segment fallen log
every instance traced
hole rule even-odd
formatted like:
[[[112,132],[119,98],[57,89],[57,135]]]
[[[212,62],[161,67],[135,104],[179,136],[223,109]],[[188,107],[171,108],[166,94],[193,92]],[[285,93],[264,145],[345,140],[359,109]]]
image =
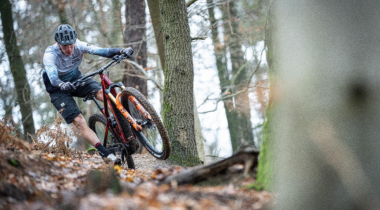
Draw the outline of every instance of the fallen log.
[[[166,177],[160,184],[179,184],[177,185],[185,184],[196,183],[203,180],[215,175],[219,174],[227,169],[231,166],[237,164],[244,164],[245,166],[244,171],[244,175],[247,176],[251,168],[257,166],[259,150],[251,146],[250,147],[246,147],[242,149],[230,157],[220,161],[213,163],[209,165],[198,167],[193,168],[187,171],[182,172],[182,173]]]

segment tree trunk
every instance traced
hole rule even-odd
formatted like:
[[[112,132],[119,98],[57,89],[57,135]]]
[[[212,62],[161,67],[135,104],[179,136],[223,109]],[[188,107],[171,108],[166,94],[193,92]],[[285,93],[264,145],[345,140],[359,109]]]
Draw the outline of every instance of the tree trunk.
[[[212,26],[211,30],[215,57],[216,61],[216,65],[218,73],[220,89],[221,90],[221,94],[225,92],[226,88],[230,85],[231,81],[229,78],[230,74],[227,67],[226,47],[219,40],[219,35],[218,28],[216,24],[214,9],[213,0],[207,0],[208,5],[209,19]],[[232,111],[233,106],[232,99],[224,100],[223,101],[229,130],[233,151],[237,151],[238,147],[234,142],[239,142],[238,124],[236,122],[236,113]]]
[[[155,35],[156,43],[158,50],[159,57],[160,59],[161,67],[164,71],[165,67],[165,62],[163,36],[162,28],[161,23],[161,19],[159,7],[159,2],[154,0],[148,0],[149,9],[151,17]],[[199,159],[203,162],[205,161],[204,147],[202,130],[198,113],[196,103],[195,96],[194,99],[194,111],[195,131],[195,135],[198,152]]]
[[[125,39],[126,43],[134,43],[130,46],[134,49],[134,55],[135,61],[139,64],[144,68],[148,67],[147,66],[147,54],[146,33],[145,35],[146,27],[146,21],[145,19],[146,15],[145,11],[146,5],[144,0],[139,0],[131,1],[127,0],[125,4],[126,6],[126,16]],[[126,75],[123,76],[123,83],[127,86],[135,88],[146,96],[147,96],[147,79],[143,78],[143,74],[138,71],[134,66],[130,65],[126,65]]]
[[[11,3],[7,0],[0,0],[0,11],[4,37],[4,41],[10,65],[11,72],[13,77],[17,94],[17,101],[20,106],[20,110],[22,118],[22,122],[24,130],[24,139],[28,139],[27,134],[35,135],[35,130],[33,118],[33,111],[30,102],[31,99],[30,94],[31,94],[30,87],[28,81],[26,77],[26,73],[19,49],[17,45],[17,40],[14,29],[13,25],[12,8]]]
[[[108,36],[106,30],[105,24],[105,20],[101,13],[99,15],[95,8],[96,7],[96,3],[92,3],[92,10],[94,14],[94,19],[93,23],[97,25],[99,32],[105,40],[105,43],[108,44],[109,44]],[[100,4],[99,7],[101,6]],[[100,15],[100,19],[99,17]],[[101,11],[101,8],[100,9]]]
[[[276,123],[274,133],[275,141],[279,148],[275,178],[276,203],[277,209],[380,209],[379,199],[380,195],[380,169],[378,160],[380,159],[380,108],[380,76],[379,71],[380,61],[378,57],[380,49],[379,35],[380,31],[380,1],[374,0],[364,2],[358,1],[305,1],[290,0],[286,1],[275,1],[276,48],[279,57],[276,78],[278,82],[276,93],[273,97],[276,104],[273,117]]]
[[[156,0],[147,0],[149,8],[150,16],[151,16],[152,24],[154,31],[156,43],[160,60],[162,70],[166,69],[165,68],[164,46],[163,40],[164,41],[162,33],[161,18],[160,13],[159,2]]]
[[[246,63],[244,57],[244,53],[242,50],[242,44],[241,36],[239,32],[239,26],[236,20],[238,12],[237,9],[236,1],[227,2],[227,7],[224,11],[224,16],[229,18],[229,24],[224,25],[226,39],[230,54],[230,58],[232,66],[232,74],[237,77],[232,88],[231,94],[237,93],[247,88],[247,78],[249,78],[247,68],[242,66]],[[231,136],[231,140],[233,151],[237,151],[244,142],[254,146],[254,140],[252,129],[250,110],[250,103],[248,94],[248,90],[245,91],[234,96],[229,105],[230,113],[232,122],[228,124],[233,126]]]
[[[121,13],[121,8],[120,1],[118,0],[113,0],[112,2],[113,12],[111,13],[112,15],[112,27],[110,35],[110,43],[111,47],[114,47],[114,45],[120,44],[122,40],[122,36],[123,32],[122,30]]]
[[[172,143],[172,151],[171,159],[182,165],[197,165],[201,163],[198,155],[194,129],[194,108],[193,81],[194,77],[192,57],[190,30],[188,21],[186,4],[185,0],[160,0],[161,22],[163,31],[165,54],[165,76],[164,99],[164,122]]]
[[[209,19],[212,26],[211,30],[218,73],[220,84],[221,93],[224,93],[226,89],[231,83],[230,78],[238,73],[238,71],[244,64],[244,54],[241,49],[242,45],[238,32],[238,23],[233,20],[237,13],[234,2],[230,2],[228,7],[223,8],[223,13],[225,17],[231,16],[232,22],[224,21],[224,39],[227,45],[223,45],[219,40],[219,34],[214,13],[214,7],[213,0],[207,0],[208,5]],[[250,111],[248,91],[246,91],[223,101],[231,140],[232,150],[236,152],[243,143],[248,143],[253,145],[253,138],[252,127],[250,119]],[[245,67],[239,73],[235,81],[234,88],[231,89],[230,94],[233,94],[246,88],[247,71]],[[226,51],[227,51],[226,46],[229,46],[232,66],[232,72],[229,72],[226,61],[227,60]]]
[[[258,168],[256,183],[256,189],[263,190],[273,190],[273,182],[274,170],[273,156],[277,151],[275,146],[273,143],[273,111],[274,107],[273,100],[273,96],[275,89],[275,82],[272,77],[276,74],[275,69],[274,54],[273,52],[275,48],[274,46],[273,33],[274,33],[273,26],[273,16],[271,11],[271,7],[273,4],[269,0],[267,10],[267,23],[265,33],[266,41],[265,39],[265,44],[267,48],[266,55],[267,60],[269,69],[269,75],[272,75],[270,83],[271,88],[268,106],[266,110],[266,117],[263,128],[263,132],[262,145],[260,149]]]
[[[61,24],[70,24],[68,19],[67,16],[65,9],[66,5],[66,1],[61,1],[63,0],[57,2],[57,4],[58,12]]]

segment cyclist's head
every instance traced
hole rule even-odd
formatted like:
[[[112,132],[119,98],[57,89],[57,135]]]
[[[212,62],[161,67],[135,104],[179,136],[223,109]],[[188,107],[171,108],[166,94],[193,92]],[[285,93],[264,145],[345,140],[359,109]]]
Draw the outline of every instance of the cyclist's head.
[[[61,24],[55,31],[55,40],[61,45],[68,45],[73,44],[76,42],[77,36],[76,32],[74,28],[67,24]]]

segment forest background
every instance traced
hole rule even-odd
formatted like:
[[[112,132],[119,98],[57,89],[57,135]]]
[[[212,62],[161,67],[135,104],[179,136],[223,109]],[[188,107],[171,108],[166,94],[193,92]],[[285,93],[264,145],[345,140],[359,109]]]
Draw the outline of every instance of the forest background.
[[[252,145],[261,148],[255,189],[275,190],[277,207],[281,209],[379,209],[378,195],[380,147],[379,134],[380,105],[378,59],[380,48],[378,40],[380,29],[379,1],[371,0],[366,2],[351,0],[346,1],[296,0],[281,1],[217,0],[171,1],[167,0],[155,1],[98,1],[12,1],[8,8],[4,6],[7,1],[2,0],[0,4],[2,22],[0,55],[1,59],[1,116],[9,116],[22,135],[35,133],[35,129],[52,122],[57,113],[50,103],[41,81],[42,58],[45,48],[54,43],[52,35],[56,27],[62,23],[70,23],[77,29],[80,40],[104,47],[123,47],[134,46],[136,59],[119,69],[111,72],[112,79],[137,88],[156,104],[162,114],[171,139],[174,153],[179,156],[186,153],[183,148],[191,148],[182,160],[194,154],[202,160],[201,154],[204,150],[207,157],[227,157],[244,145]],[[99,67],[107,60],[92,56],[86,56],[80,69],[84,73]],[[187,52],[182,55],[186,62],[173,66],[173,59],[179,50],[187,48],[190,42],[192,54]],[[127,78],[141,78],[138,72],[144,72],[148,77],[147,87]],[[92,105],[79,102],[86,118],[94,111]],[[172,38],[184,39],[186,44],[169,49]],[[179,129],[186,129],[192,134],[190,139],[181,139]],[[6,42],[12,45],[21,56],[10,54]],[[271,92],[269,97],[268,67],[270,67]],[[12,66],[21,67],[20,75],[13,72]],[[186,118],[175,118],[176,113],[185,113]],[[174,102],[181,102],[187,106],[173,107]],[[185,23],[182,27],[175,28],[174,22]],[[187,94],[176,94],[186,88]],[[196,158],[192,165],[201,163]],[[178,5],[180,9],[173,9],[172,5]],[[134,37],[141,30],[143,34]]]
[[[133,47],[135,51],[134,65],[130,63],[110,71],[111,79],[139,89],[155,104],[155,108],[163,114],[163,98],[164,75],[156,42],[153,24],[157,18],[153,18],[151,11],[158,11],[150,1],[126,1],[114,0],[110,1],[100,0],[87,1],[55,0],[11,1],[14,32],[24,68],[26,80],[16,81],[12,75],[4,41],[3,24],[0,33],[0,93],[0,116],[8,118],[17,127],[20,134],[30,133],[54,121],[57,112],[50,102],[41,77],[43,69],[42,58],[46,47],[55,43],[53,36],[55,28],[62,23],[68,23],[74,26],[80,40],[101,47]],[[266,1],[235,0],[214,1],[199,0],[188,2],[187,12],[191,37],[192,55],[194,67],[194,93],[206,156],[211,159],[219,157],[228,157],[242,145],[247,144],[261,147],[262,127],[265,120],[265,108],[268,102],[269,87],[266,61],[265,30],[268,6]],[[96,56],[86,55],[80,67],[82,74],[93,71],[105,64],[107,59]],[[79,99],[77,101],[86,119],[97,110],[90,102],[85,103]],[[24,115],[20,104],[30,109]],[[34,128],[25,129],[28,124],[32,119]],[[145,75],[138,73],[141,69],[145,71]]]

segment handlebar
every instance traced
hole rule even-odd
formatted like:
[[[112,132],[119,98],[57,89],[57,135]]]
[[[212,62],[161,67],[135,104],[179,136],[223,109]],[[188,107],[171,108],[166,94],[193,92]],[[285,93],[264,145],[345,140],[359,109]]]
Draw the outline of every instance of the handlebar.
[[[72,83],[75,87],[84,86],[88,78],[92,77],[97,74],[101,74],[104,71],[108,69],[111,65],[115,63],[119,64],[121,61],[122,60],[126,58],[130,58],[133,56],[122,53],[124,54],[119,55],[115,55],[112,59],[112,61],[111,61],[101,68],[92,73],[85,75],[79,79],[75,81]]]

